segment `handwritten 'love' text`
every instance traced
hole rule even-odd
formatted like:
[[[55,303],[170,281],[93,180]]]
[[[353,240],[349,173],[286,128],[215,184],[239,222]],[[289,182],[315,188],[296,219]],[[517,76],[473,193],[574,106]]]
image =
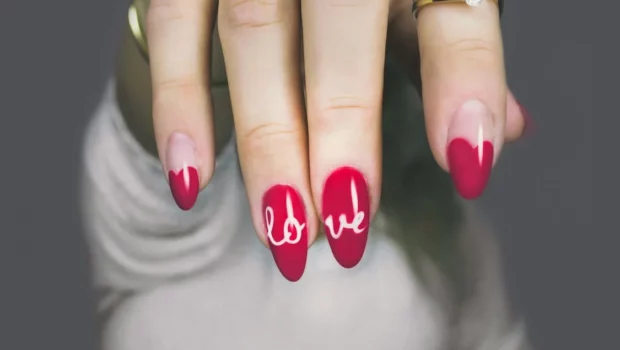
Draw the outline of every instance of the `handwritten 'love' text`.
[[[292,244],[296,244],[300,242],[302,234],[302,231],[306,225],[300,223],[295,217],[290,196],[287,192],[286,197],[286,209],[287,217],[283,225],[283,235],[282,239],[278,240],[273,237],[273,233],[275,217],[273,208],[269,206],[266,207],[265,212],[265,220],[267,228],[267,236],[273,246],[280,246],[286,243]],[[289,230],[292,226],[294,228],[295,234]]]

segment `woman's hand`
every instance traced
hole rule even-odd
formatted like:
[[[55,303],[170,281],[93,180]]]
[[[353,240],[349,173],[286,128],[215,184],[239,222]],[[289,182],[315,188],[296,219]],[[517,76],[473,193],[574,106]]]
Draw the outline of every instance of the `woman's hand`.
[[[451,173],[457,190],[466,199],[481,195],[504,141],[517,138],[523,130],[523,114],[506,87],[498,9],[493,1],[487,0],[475,8],[460,4],[435,4],[424,7],[419,13],[417,26],[411,11],[412,0],[221,0],[151,0],[148,16],[149,49],[153,86],[155,134],[159,152],[175,199],[182,209],[191,209],[200,188],[207,185],[215,167],[211,101],[209,90],[211,32],[217,22],[224,54],[233,110],[241,166],[258,237],[269,245],[279,269],[288,280],[299,280],[304,270],[308,248],[319,231],[318,213],[335,257],[343,267],[353,267],[359,262],[364,252],[370,221],[378,206],[381,186],[381,102],[386,41],[405,63],[420,72],[428,136],[433,153],[440,166]]]

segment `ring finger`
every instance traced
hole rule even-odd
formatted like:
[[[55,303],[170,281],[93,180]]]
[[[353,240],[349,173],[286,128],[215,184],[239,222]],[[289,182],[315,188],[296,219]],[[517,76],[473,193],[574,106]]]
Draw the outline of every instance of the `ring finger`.
[[[371,216],[378,204],[381,182],[381,120],[380,116],[389,0],[302,0],[305,69],[310,147],[311,180],[316,207],[320,208],[326,236],[336,260],[344,267],[354,267],[361,259],[365,249]]]

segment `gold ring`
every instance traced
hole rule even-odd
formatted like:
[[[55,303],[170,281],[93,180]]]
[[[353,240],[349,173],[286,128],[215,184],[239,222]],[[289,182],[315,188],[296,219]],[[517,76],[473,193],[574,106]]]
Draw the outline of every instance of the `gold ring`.
[[[480,5],[485,0],[413,0],[413,14],[417,19],[418,12],[424,7],[428,5],[443,3],[458,3],[465,4],[471,7],[476,7]],[[503,8],[503,0],[490,0],[498,6],[500,14],[501,15]]]
[[[131,33],[134,40],[138,48],[144,59],[148,62],[149,60],[148,45],[146,37],[145,32],[142,25],[138,11],[133,1],[129,8],[128,13],[128,20]]]

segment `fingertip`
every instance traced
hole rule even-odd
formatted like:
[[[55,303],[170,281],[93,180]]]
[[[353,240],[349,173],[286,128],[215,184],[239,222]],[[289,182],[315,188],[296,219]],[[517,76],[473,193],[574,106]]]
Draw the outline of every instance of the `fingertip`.
[[[523,105],[519,104],[519,107],[521,111],[521,113],[523,117],[523,126],[521,136],[529,136],[534,133],[535,129],[535,126],[532,118],[530,113],[529,112]]]
[[[534,130],[534,125],[530,112],[509,92],[507,99],[507,113],[505,133],[506,142],[515,142],[523,137],[530,136]]]
[[[303,198],[297,189],[291,185],[277,184],[270,187],[264,194],[262,200],[262,209],[264,229],[258,232],[265,232],[261,239],[266,238],[268,245],[278,269],[285,278],[292,282],[299,280],[304,273],[307,259],[309,222]]]
[[[196,202],[200,191],[207,185],[213,172],[213,161],[200,161],[200,156],[195,142],[192,136],[187,133],[179,131],[176,131],[171,133],[167,140],[165,148],[165,156],[162,161],[168,180],[171,192],[174,199],[179,208],[186,211],[191,209]],[[207,157],[201,157],[211,160],[212,156]]]

